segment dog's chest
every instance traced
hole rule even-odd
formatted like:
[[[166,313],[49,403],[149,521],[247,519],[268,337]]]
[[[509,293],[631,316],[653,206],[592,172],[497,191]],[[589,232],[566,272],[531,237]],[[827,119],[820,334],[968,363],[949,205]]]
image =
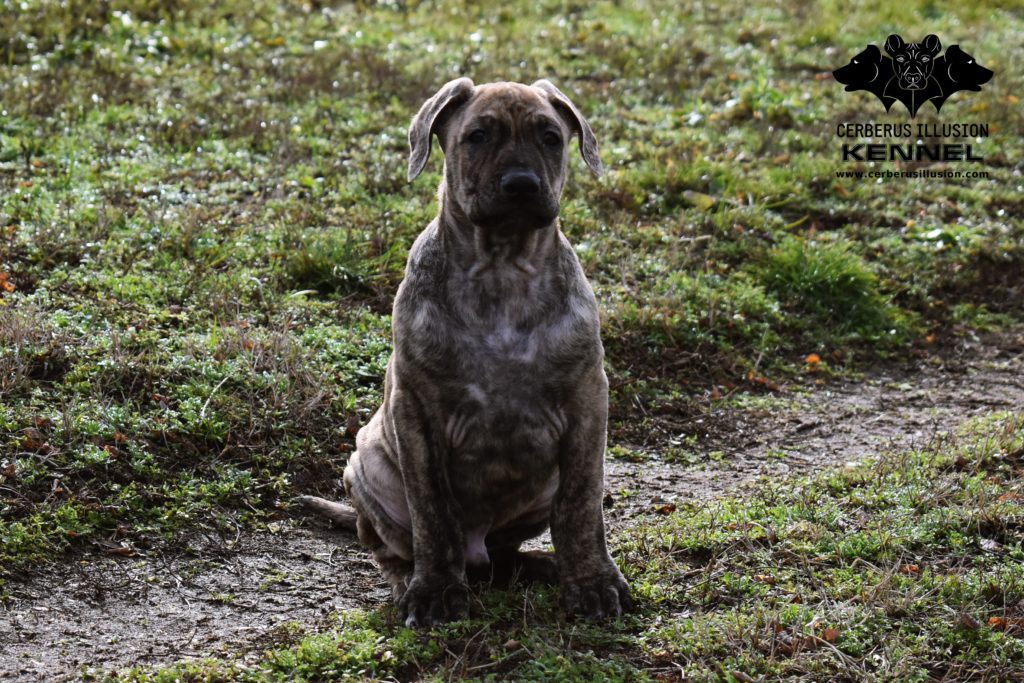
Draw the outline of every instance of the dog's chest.
[[[567,314],[533,326],[517,324],[506,318],[495,321],[494,326],[482,326],[466,333],[455,355],[455,366],[449,385],[452,399],[448,433],[450,445],[456,449],[479,447],[493,451],[495,442],[505,444],[527,440],[536,448],[551,445],[558,439],[565,426],[559,403],[567,383],[571,381],[571,369],[565,364],[565,354],[574,334],[573,323]]]

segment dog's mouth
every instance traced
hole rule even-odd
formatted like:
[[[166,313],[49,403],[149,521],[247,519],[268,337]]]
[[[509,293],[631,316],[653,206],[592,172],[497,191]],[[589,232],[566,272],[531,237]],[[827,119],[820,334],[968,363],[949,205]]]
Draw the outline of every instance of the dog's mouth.
[[[537,198],[527,200],[520,198],[508,198],[483,206],[477,206],[468,216],[476,224],[488,230],[509,231],[524,231],[540,229],[551,224],[559,215],[558,203]]]

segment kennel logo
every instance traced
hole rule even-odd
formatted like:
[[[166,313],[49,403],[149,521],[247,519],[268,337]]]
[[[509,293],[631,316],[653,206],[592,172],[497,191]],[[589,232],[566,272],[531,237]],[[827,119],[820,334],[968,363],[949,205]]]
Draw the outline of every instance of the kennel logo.
[[[866,90],[880,99],[888,113],[896,101],[906,105],[912,119],[921,107],[930,102],[939,111],[947,99],[958,91],[981,91],[981,86],[992,78],[994,72],[977,64],[976,60],[957,45],[950,46],[942,56],[939,38],[933,34],[927,35],[921,42],[907,43],[898,34],[892,34],[885,41],[886,56],[876,45],[871,45],[852,58],[849,64],[833,71],[834,79],[845,86],[847,92]]]

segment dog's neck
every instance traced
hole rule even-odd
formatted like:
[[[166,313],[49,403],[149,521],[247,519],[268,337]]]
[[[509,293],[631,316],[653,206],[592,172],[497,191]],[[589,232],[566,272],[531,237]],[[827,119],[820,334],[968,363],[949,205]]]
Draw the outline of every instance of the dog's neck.
[[[527,279],[535,277],[542,271],[544,262],[553,252],[556,243],[558,230],[557,220],[542,228],[493,230],[474,224],[456,203],[445,197],[443,185],[440,191],[440,210],[438,221],[441,237],[448,245],[447,252],[451,258],[450,264],[473,279],[484,278],[494,271],[514,269]]]

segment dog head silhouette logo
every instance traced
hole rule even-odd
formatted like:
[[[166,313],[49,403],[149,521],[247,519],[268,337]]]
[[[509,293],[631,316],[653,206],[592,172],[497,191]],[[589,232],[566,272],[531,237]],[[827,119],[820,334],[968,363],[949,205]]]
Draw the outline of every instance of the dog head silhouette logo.
[[[981,91],[981,85],[991,79],[993,72],[977,64],[973,57],[956,45],[949,47],[944,55],[940,55],[941,44],[937,36],[930,34],[918,43],[906,43],[899,34],[891,34],[885,42],[886,56],[877,46],[871,45],[851,59],[849,64],[833,71],[834,78],[840,83],[846,85],[845,91],[867,90],[880,99],[888,112],[896,101],[905,104],[912,118],[926,102],[931,102],[938,112],[949,97],[959,91]]]

